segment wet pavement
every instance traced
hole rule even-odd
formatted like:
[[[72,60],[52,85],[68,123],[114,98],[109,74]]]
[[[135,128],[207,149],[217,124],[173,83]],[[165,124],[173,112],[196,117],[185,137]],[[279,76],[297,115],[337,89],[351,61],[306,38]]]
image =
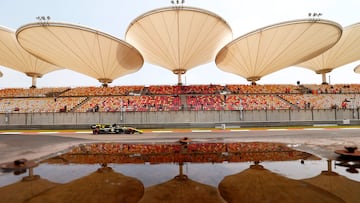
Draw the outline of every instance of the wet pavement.
[[[177,142],[180,138],[187,137],[191,138],[195,142],[217,142],[221,141],[226,142],[253,142],[255,141],[284,143],[298,150],[304,151],[329,159],[335,159],[338,155],[334,153],[334,150],[341,149],[345,146],[350,145],[354,145],[358,146],[360,143],[360,128],[309,128],[307,129],[294,129],[290,130],[276,129],[267,129],[251,130],[241,129],[234,131],[211,131],[179,132],[171,132],[165,131],[131,135],[92,135],[90,131],[79,133],[72,132],[54,133],[28,133],[24,134],[4,133],[0,133],[0,163],[8,162],[23,158],[30,160],[44,159],[62,151],[66,151],[73,146],[83,143],[102,142],[142,143],[171,142]]]

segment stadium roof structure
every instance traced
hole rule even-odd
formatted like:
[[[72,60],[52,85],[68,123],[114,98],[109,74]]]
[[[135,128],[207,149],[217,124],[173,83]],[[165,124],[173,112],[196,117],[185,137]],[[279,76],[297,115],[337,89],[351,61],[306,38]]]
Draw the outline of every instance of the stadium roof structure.
[[[358,65],[354,68],[354,72],[357,73],[359,73],[360,75],[360,64]]]
[[[355,61],[360,60],[360,22],[346,27],[343,29],[343,33],[340,40],[330,49],[318,56],[312,59],[296,65],[298,66],[306,68],[314,71],[318,74],[322,74],[322,78],[323,84],[327,84],[326,79],[326,73],[330,72],[334,69],[347,64]]]
[[[44,60],[54,64],[86,75],[95,78],[105,86],[117,78],[137,71],[143,66],[144,60],[140,52],[130,44],[122,40],[116,38],[110,35],[90,28],[82,26],[70,24],[51,22],[42,22],[24,25],[16,31],[16,37],[20,45],[26,50],[36,56]]]
[[[41,77],[45,74],[62,68],[59,67],[44,61],[34,56],[22,48],[16,39],[15,35],[15,31],[8,28],[2,27],[0,25],[0,65],[13,69],[17,71],[25,73],[27,76],[32,77],[32,87],[36,87],[36,79]]]
[[[330,48],[336,44],[342,35],[342,26],[334,22],[325,20],[316,19],[307,19],[305,20],[297,20],[284,22],[264,27],[239,37],[226,45],[220,50],[216,57],[215,62],[218,67],[224,71],[232,73],[241,76],[254,83],[259,80],[264,76],[268,75],[282,69],[301,63],[317,56]]]
[[[215,14],[205,10],[191,7],[176,6],[158,9],[145,13],[132,21],[127,29],[125,36],[125,40],[140,50],[146,62],[160,66],[169,70],[178,75],[178,83],[181,84],[181,74],[197,66],[214,61],[217,52],[227,43],[232,40],[232,30],[228,24],[222,18]]]

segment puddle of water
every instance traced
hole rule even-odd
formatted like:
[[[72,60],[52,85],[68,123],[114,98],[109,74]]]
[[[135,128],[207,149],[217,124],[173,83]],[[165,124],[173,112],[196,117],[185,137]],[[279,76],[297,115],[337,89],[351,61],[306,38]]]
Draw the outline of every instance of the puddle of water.
[[[263,143],[255,142],[253,143],[212,143],[180,144],[132,144],[110,143],[95,143],[87,145],[80,145],[72,149],[66,154],[55,154],[54,157],[42,161],[37,167],[33,168],[32,173],[52,182],[65,184],[71,181],[79,179],[96,171],[105,163],[115,171],[129,177],[133,177],[139,180],[145,188],[171,180],[180,173],[180,165],[182,165],[181,172],[194,181],[211,186],[218,187],[220,182],[227,176],[239,173],[249,168],[255,162],[259,161],[262,166],[274,173],[293,179],[299,180],[314,177],[327,170],[330,165],[330,170],[350,179],[360,182],[360,175],[355,171],[360,170],[360,160],[348,160],[344,161],[338,160],[331,161],[329,166],[326,160],[304,152],[298,151],[281,144],[271,143]],[[30,170],[26,171],[18,175],[3,170],[0,174],[0,187],[12,184],[20,181],[30,174]],[[351,164],[353,170],[348,170]]]
[[[179,172],[179,163],[171,163],[153,164],[145,163],[143,164],[107,164],[115,171],[131,177],[135,177],[141,181],[146,187],[164,182],[175,177]],[[186,162],[183,166],[184,173],[190,178],[199,182],[217,187],[220,181],[226,176],[238,173],[248,168],[253,163],[249,162],[226,163],[194,163]],[[266,161],[261,163],[266,169],[289,178],[296,179],[301,179],[310,178],[319,175],[323,171],[327,171],[327,160],[323,159],[321,160],[305,160],[304,164],[300,163],[300,160],[296,161]],[[41,177],[57,183],[66,183],[90,174],[100,168],[100,164],[53,164],[43,163],[34,169],[34,174],[40,175]],[[0,176],[0,187],[19,181],[28,174],[27,172],[17,175],[2,172]],[[332,171],[351,179],[360,182],[360,173],[350,173],[346,171],[347,167],[334,165],[341,161],[332,161]]]

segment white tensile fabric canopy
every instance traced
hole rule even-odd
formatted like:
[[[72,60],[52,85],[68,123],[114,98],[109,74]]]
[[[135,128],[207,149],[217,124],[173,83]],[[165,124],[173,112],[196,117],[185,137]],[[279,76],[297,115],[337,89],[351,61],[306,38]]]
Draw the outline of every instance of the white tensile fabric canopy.
[[[16,33],[17,38],[22,47],[34,55],[40,58],[57,65],[86,75],[97,79],[105,85],[112,82],[116,78],[138,71],[142,66],[144,62],[143,58],[138,50],[126,42],[112,36],[90,28],[71,24],[59,23],[35,23],[26,25],[19,28]]]
[[[358,65],[354,68],[354,72],[356,73],[360,73],[360,64]]]
[[[234,40],[221,49],[217,55],[215,61],[218,67],[223,70],[243,77],[250,81],[254,82],[265,76],[280,70],[297,64],[317,56],[330,48],[336,44],[342,35],[342,27],[335,22],[323,20],[310,20],[297,20],[285,22],[269,26],[253,31]]]
[[[312,59],[299,64],[296,66],[307,68],[314,71],[318,74],[322,74],[323,75],[322,79],[325,84],[326,80],[325,74],[330,72],[334,69],[347,64],[355,61],[360,60],[360,23],[359,23],[344,27],[343,33],[340,40],[330,49],[318,56]]]
[[[148,12],[140,16],[131,22],[126,32],[125,38],[127,42],[133,45],[140,50],[146,62],[160,66],[172,71],[179,76],[179,83],[181,83],[180,75],[197,66],[214,61],[217,52],[227,43],[232,40],[232,31],[229,25],[221,18],[215,14],[205,10],[189,7],[168,7]]]
[[[17,71],[22,72],[29,76],[33,78],[33,82],[32,86],[36,86],[36,78],[42,77],[44,74],[60,69],[60,68],[52,64],[46,62],[32,55],[21,47],[17,41],[15,35],[15,31],[8,28],[2,27],[0,25],[0,65],[6,67],[13,69]]]

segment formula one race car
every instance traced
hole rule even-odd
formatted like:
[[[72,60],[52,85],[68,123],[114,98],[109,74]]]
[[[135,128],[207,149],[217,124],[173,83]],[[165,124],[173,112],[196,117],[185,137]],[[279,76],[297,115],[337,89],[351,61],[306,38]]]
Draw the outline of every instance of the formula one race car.
[[[111,124],[113,125],[105,124],[94,124],[96,125],[92,125],[91,128],[93,130],[93,134],[141,134],[144,132],[140,130],[132,127],[125,127],[119,124]]]

